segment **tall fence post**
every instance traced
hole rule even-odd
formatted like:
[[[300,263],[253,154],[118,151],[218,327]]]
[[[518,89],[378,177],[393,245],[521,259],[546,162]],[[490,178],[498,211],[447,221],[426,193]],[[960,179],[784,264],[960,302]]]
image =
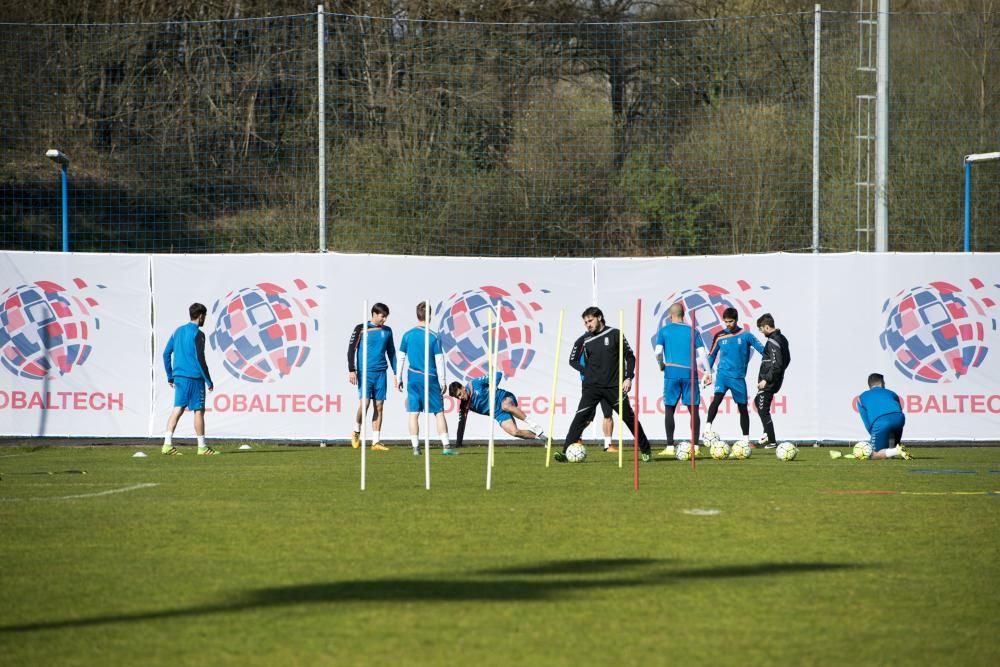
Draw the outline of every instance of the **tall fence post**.
[[[887,198],[888,178],[889,102],[889,29],[890,23],[889,0],[878,0],[877,66],[876,81],[876,173],[875,214],[876,252],[888,252],[888,219]]]
[[[325,141],[325,21],[324,8],[321,3],[317,8],[317,48],[318,122],[318,216],[319,252],[327,252],[326,225],[326,180]]]
[[[818,253],[820,246],[820,102],[821,44],[821,4],[816,4],[814,8],[814,41],[813,124],[812,149],[813,153],[812,176],[812,220],[813,226],[812,253]]]

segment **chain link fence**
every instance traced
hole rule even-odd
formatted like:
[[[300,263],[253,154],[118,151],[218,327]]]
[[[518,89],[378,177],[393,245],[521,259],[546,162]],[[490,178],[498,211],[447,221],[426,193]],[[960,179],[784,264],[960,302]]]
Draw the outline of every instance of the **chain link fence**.
[[[745,18],[608,24],[494,24],[400,20],[330,14],[213,22],[73,26],[0,24],[0,248],[55,251],[62,246],[59,175],[43,154],[54,147],[69,155],[70,248],[83,251],[202,252],[314,251],[320,247],[319,61],[325,72],[325,246],[332,251],[487,256],[643,256],[872,249],[874,77],[870,14],[823,12],[821,35],[818,239],[813,239],[813,106],[815,14],[809,12]],[[889,249],[897,252],[962,250],[963,155],[1000,149],[1000,28],[974,14],[893,15],[891,19],[889,189]],[[972,206],[973,250],[1000,251],[1000,163],[977,165]]]

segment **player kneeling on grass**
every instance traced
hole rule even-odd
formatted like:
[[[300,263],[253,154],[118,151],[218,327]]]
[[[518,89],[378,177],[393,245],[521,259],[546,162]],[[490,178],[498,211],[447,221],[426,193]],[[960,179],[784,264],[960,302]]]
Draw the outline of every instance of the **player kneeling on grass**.
[[[860,395],[858,402],[858,410],[866,429],[870,434],[873,453],[870,458],[875,459],[899,458],[908,459],[912,458],[908,451],[900,443],[905,422],[901,401],[897,394],[885,388],[884,377],[876,372],[868,376],[869,389]]]
[[[495,389],[494,418],[503,430],[510,435],[524,439],[544,438],[544,435],[540,426],[531,422],[519,407],[515,395],[498,387],[503,375],[497,371]],[[481,376],[464,386],[458,382],[453,382],[449,387],[449,395],[460,401],[458,429],[456,439],[456,446],[461,446],[469,411],[488,416],[490,412],[489,389],[489,379]],[[518,429],[514,419],[518,419],[527,424],[530,430]]]
[[[177,328],[170,338],[163,352],[163,361],[169,385],[174,389],[174,408],[169,418],[161,452],[166,455],[181,455],[172,444],[172,437],[181,416],[186,409],[194,411],[194,429],[197,437],[198,455],[215,455],[216,451],[206,446],[204,432],[205,390],[212,391],[214,387],[207,365],[204,352],[205,337],[201,329],[205,322],[207,309],[203,304],[195,303],[189,307],[190,322]]]

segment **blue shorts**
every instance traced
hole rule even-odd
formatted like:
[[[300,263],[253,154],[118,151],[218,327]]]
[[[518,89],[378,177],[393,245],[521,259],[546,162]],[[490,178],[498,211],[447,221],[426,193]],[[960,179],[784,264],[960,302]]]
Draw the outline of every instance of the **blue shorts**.
[[[413,381],[413,379],[407,383],[407,402],[406,409],[408,413],[418,413],[424,411],[424,386],[423,377],[419,375],[420,379]],[[429,388],[429,408],[428,413],[435,414],[443,412],[444,407],[439,385],[433,383]]]
[[[905,422],[905,415],[901,412],[884,415],[876,419],[872,426],[871,434],[872,451],[880,451],[896,445],[901,441],[902,433]]]
[[[685,405],[696,405],[700,404],[700,382],[691,383],[691,378],[665,378],[663,391],[664,405],[669,406],[676,406],[678,402],[682,400]],[[691,394],[692,384],[693,384],[693,401]]]
[[[358,390],[359,398],[367,398],[379,401],[385,401],[387,394],[387,370],[380,371],[368,371],[365,378],[367,387],[367,391],[362,396],[361,381],[361,373],[358,373]]]
[[[205,383],[203,379],[199,378],[175,377],[173,382],[174,386],[174,407],[182,407],[193,411],[204,410],[205,406]]]
[[[730,391],[734,402],[738,404],[746,404],[748,401],[748,396],[745,378],[733,378],[722,376],[717,376],[714,385],[714,394],[725,394],[726,390]]]
[[[495,397],[496,401],[496,405],[494,413],[494,418],[497,423],[502,423],[506,421],[514,419],[512,415],[501,407],[504,401],[508,398],[510,398],[514,405],[517,405],[516,397],[511,393],[505,390],[497,389]]]

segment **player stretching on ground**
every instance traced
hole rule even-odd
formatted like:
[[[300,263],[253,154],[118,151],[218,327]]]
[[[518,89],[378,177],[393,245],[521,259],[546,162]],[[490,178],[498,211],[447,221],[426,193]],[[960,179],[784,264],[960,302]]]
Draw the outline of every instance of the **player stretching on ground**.
[[[574,343],[570,355],[569,364],[582,375],[582,393],[578,408],[567,434],[562,451],[554,454],[555,461],[566,462],[565,450],[571,444],[578,442],[586,425],[593,420],[598,405],[602,399],[607,401],[617,411],[619,400],[619,367],[618,358],[619,340],[621,340],[624,353],[625,371],[621,386],[622,417],[631,432],[635,417],[627,395],[631,387],[635,366],[635,357],[630,346],[619,330],[606,325],[602,311],[596,307],[589,307],[581,314],[587,332]],[[640,422],[638,432],[632,431],[638,442],[643,462],[651,461],[650,443]]]
[[[418,325],[405,333],[400,343],[400,352],[403,357],[399,379],[399,390],[403,389],[405,376],[407,395],[407,411],[409,415],[409,432],[414,456],[420,456],[419,435],[419,415],[424,409],[435,415],[436,424],[444,455],[457,455],[458,452],[450,448],[447,423],[443,411],[443,397],[447,389],[444,383],[444,362],[438,337],[434,332],[429,332],[429,368],[425,368],[425,326],[427,315],[427,303],[422,301],[416,307]],[[425,380],[428,385],[428,405],[425,405]]]
[[[790,353],[787,339],[775,325],[773,317],[770,313],[765,313],[757,319],[758,330],[766,337],[757,383],[758,392],[755,398],[755,406],[765,434],[758,443],[768,449],[776,448],[777,444],[771,412],[771,406],[774,395],[778,392],[782,385],[784,374],[790,363]]]
[[[706,374],[708,367],[706,354],[700,335],[694,335],[691,326],[684,323],[685,308],[683,304],[678,302],[671,305],[668,311],[670,321],[658,332],[655,345],[656,356],[660,368],[664,375],[663,397],[665,413],[664,421],[668,447],[674,447],[675,411],[678,402],[684,402],[693,416],[693,442],[698,443],[700,430],[700,393],[697,378],[692,379],[695,363]],[[696,361],[692,359],[692,343],[695,349]]]
[[[752,347],[763,355],[764,348],[754,335],[737,325],[738,311],[732,307],[724,309],[722,319],[725,328],[715,335],[709,357],[709,371],[713,366],[717,356],[720,360],[715,376],[714,395],[708,410],[706,437],[715,437],[712,425],[726,392],[730,391],[738,409],[743,442],[749,444],[749,434],[750,422],[747,404],[746,374]],[[706,384],[712,380],[711,374],[705,376]]]
[[[389,314],[389,309],[384,303],[375,303],[371,310],[371,320],[366,324],[358,324],[352,332],[347,352],[350,383],[359,387],[359,402],[351,442],[353,448],[359,448],[363,416],[374,399],[374,408],[372,420],[373,436],[371,449],[375,451],[385,451],[389,450],[380,441],[384,402],[387,394],[387,368],[391,364],[393,375],[397,376],[396,351],[391,328],[384,324]],[[367,327],[367,369],[365,380],[367,385],[363,390],[360,386],[360,369],[364,352],[361,348],[365,332]]]
[[[494,410],[494,418],[503,430],[510,435],[523,439],[545,438],[540,426],[530,421],[519,407],[515,395],[499,387],[503,374],[498,371],[496,375]],[[489,378],[484,376],[473,380],[465,386],[458,382],[453,382],[449,387],[449,396],[460,400],[459,421],[456,438],[456,448],[462,445],[469,411],[488,416],[490,412],[489,389]],[[514,419],[519,419],[527,424],[530,430],[518,429]]]
[[[874,372],[868,378],[869,389],[860,395],[858,402],[858,410],[866,429],[870,434],[873,453],[871,459],[885,459],[898,457],[908,460],[912,458],[908,451],[900,443],[905,422],[901,401],[897,394],[885,388],[883,375]]]
[[[198,302],[189,307],[190,322],[177,328],[171,336],[163,352],[163,360],[168,383],[174,390],[174,408],[169,418],[161,452],[165,455],[181,455],[172,444],[172,437],[180,418],[186,409],[194,411],[194,428],[197,438],[197,455],[213,455],[218,453],[205,444],[205,389],[211,392],[214,388],[204,355],[205,337],[200,328],[204,325],[208,309]]]

